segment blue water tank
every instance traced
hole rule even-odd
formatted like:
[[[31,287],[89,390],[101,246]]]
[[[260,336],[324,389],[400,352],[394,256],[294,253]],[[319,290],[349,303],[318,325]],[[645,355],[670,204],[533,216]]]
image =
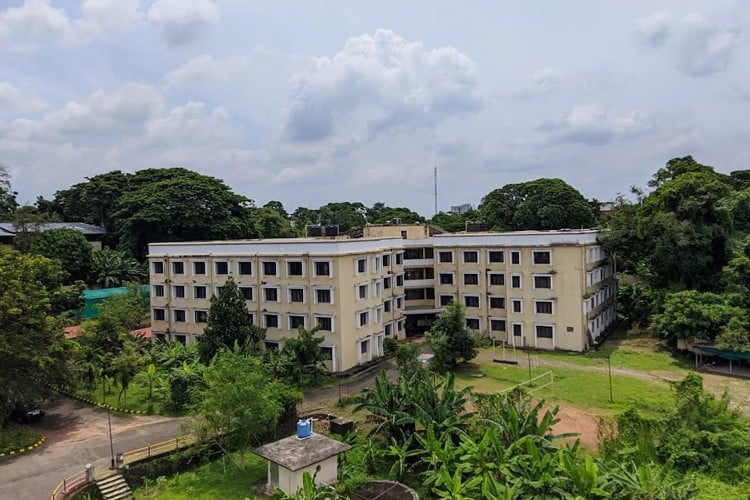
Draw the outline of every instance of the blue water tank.
[[[309,419],[305,420],[299,420],[297,424],[297,437],[301,439],[310,437],[312,429],[311,421]]]

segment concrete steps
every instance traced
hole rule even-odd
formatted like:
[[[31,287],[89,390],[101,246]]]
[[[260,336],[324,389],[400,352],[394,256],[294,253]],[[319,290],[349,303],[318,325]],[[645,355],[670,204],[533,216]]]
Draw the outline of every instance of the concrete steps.
[[[113,500],[134,499],[134,494],[121,474],[117,473],[97,481],[97,487],[104,500]]]

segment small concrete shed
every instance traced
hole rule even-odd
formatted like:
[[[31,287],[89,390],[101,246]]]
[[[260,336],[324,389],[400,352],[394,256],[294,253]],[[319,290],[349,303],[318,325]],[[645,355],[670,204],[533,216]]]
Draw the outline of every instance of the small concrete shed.
[[[337,480],[337,459],[338,455],[351,449],[349,445],[322,435],[312,433],[309,437],[301,438],[295,435],[262,446],[254,450],[254,453],[268,460],[268,470],[267,489],[272,492],[277,485],[288,494],[293,495],[303,484],[303,475],[305,471],[311,475],[315,475],[316,484],[334,484]]]

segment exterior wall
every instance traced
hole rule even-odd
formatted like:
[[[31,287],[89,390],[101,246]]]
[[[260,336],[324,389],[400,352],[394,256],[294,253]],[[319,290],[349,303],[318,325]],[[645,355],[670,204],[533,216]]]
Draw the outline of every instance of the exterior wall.
[[[320,330],[325,339],[322,345],[329,355],[328,367],[334,371],[346,370],[383,355],[382,347],[386,332],[394,336],[403,335],[402,312],[397,303],[403,304],[403,286],[397,286],[396,277],[403,275],[403,264],[397,264],[402,239],[338,240],[308,240],[298,239],[281,241],[156,244],[150,246],[150,264],[152,307],[152,328],[156,337],[188,343],[195,342],[205,328],[211,298],[231,274],[239,287],[248,293],[247,306],[254,323],[267,329],[265,347],[272,348],[280,345],[283,339],[296,336],[295,321],[300,321],[308,329],[329,318],[333,330]],[[329,293],[331,303],[318,302],[318,290]],[[318,263],[328,267],[328,275],[318,275]],[[363,313],[367,320],[360,325]]]
[[[409,239],[423,239],[428,238],[437,232],[436,229],[426,224],[392,225],[372,225],[368,224],[363,230],[363,236],[366,238],[385,237]]]
[[[596,231],[562,231],[498,233],[470,233],[424,237],[430,227],[423,225],[373,227],[398,234],[394,237],[339,240],[305,239],[150,244],[152,326],[155,337],[193,343],[203,332],[210,299],[231,273],[240,287],[249,291],[247,305],[255,323],[267,329],[266,346],[271,348],[297,333],[291,321],[301,319],[309,329],[326,317],[331,319],[333,331],[321,331],[332,371],[346,370],[382,355],[382,342],[386,336],[405,337],[404,320],[409,316],[425,324],[453,298],[466,305],[467,325],[517,347],[585,351],[614,319],[616,288],[613,266],[596,242]],[[318,290],[329,290],[332,303],[320,303],[317,299]],[[320,276],[316,271],[317,263],[328,263],[330,276]],[[402,229],[416,236],[412,239],[399,237]],[[266,290],[276,290],[276,300],[269,300]],[[290,273],[292,263],[301,274]],[[196,273],[196,266],[205,268],[205,273]],[[267,322],[276,317],[277,326]]]
[[[337,457],[335,456],[297,471],[291,471],[279,466],[279,487],[288,494],[294,495],[297,490],[302,488],[304,472],[308,472],[311,476],[317,474],[315,477],[316,484],[335,484],[337,481]],[[268,467],[268,483],[269,491],[274,490],[271,484],[270,461]]]

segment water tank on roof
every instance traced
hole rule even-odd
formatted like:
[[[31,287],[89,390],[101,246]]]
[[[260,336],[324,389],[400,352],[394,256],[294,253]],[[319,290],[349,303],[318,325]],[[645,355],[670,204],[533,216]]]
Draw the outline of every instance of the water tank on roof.
[[[314,226],[310,225],[312,226],[307,226],[307,233],[309,237],[319,237],[323,235],[323,229],[319,226]]]
[[[310,419],[304,420],[299,420],[297,424],[297,437],[300,439],[304,439],[310,437],[312,433],[312,423]]]
[[[325,236],[338,236],[339,234],[339,226],[337,225],[327,225],[325,228]]]

